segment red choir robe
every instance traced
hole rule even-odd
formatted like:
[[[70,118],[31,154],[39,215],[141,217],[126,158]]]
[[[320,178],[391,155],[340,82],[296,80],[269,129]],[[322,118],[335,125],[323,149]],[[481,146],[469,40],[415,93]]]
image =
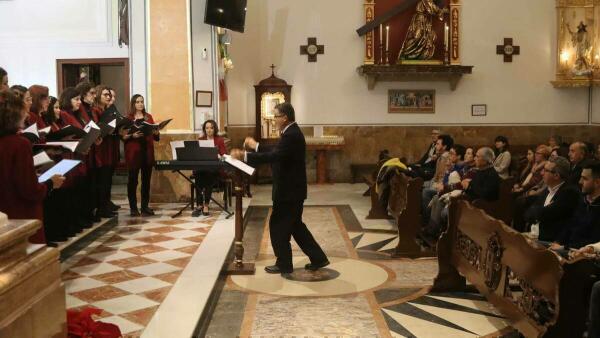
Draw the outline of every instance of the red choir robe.
[[[14,134],[0,137],[0,211],[7,214],[9,219],[32,219],[43,220],[43,203],[47,193],[47,185],[42,183],[38,183],[38,178],[36,174],[33,162],[33,155],[30,142],[25,138],[19,135]],[[29,239],[33,243],[46,243],[43,226]]]
[[[114,153],[115,149],[114,142],[115,144],[115,138],[111,135],[107,135],[102,141],[100,145],[94,146],[94,160],[95,166],[99,168],[109,166],[109,167],[116,166]],[[95,107],[92,109],[94,121],[96,122],[100,120],[104,113],[104,110],[98,107]]]
[[[154,154],[154,141],[159,141],[159,136],[153,134],[138,139],[130,138],[124,141],[125,153],[125,161],[128,169],[138,169],[142,167],[152,167],[155,161]],[[153,124],[154,122],[151,114],[146,113],[143,119],[147,122]],[[134,116],[130,114],[126,117],[133,121],[134,121]]]

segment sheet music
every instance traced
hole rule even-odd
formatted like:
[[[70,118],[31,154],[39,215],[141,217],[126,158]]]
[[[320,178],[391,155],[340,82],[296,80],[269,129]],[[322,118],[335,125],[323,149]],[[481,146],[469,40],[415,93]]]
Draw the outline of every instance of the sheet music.
[[[36,167],[39,166],[49,163],[50,163],[54,162],[49,157],[45,151],[43,151],[38,154],[34,156],[33,157],[34,166]]]
[[[50,179],[53,175],[59,175],[63,176],[72,169],[82,161],[76,160],[70,160],[64,159],[48,170],[38,178],[38,183],[43,183]]]
[[[23,129],[23,133],[29,133],[33,134],[37,137],[39,138],[39,135],[37,126],[35,123],[33,124],[24,130]]]
[[[199,146],[203,148],[213,148],[215,147],[214,140],[199,140]]]
[[[252,176],[255,170],[256,169],[243,162],[233,158],[229,155],[223,155],[223,157],[227,163],[228,163],[237,168],[241,170],[245,173],[251,176]]]
[[[43,133],[47,134],[51,131],[51,127],[49,125],[48,127],[41,129],[38,130],[39,133]]]
[[[95,122],[91,120],[84,128],[84,130],[87,134],[91,128],[97,129],[100,130],[100,128]]]
[[[172,158],[173,160],[177,160],[176,148],[182,148],[186,145],[184,145],[184,141],[171,141],[170,143],[172,151]]]
[[[47,142],[46,145],[49,145],[60,146],[71,151],[72,152],[74,152],[79,142]]]
[[[109,126],[116,129],[116,122],[117,120],[115,119],[108,123]]]

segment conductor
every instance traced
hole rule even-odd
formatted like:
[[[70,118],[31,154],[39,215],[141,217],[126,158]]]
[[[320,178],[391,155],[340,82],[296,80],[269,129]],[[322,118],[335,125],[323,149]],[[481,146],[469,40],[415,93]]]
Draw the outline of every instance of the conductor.
[[[290,242],[292,236],[303,252],[310,258],[310,263],[305,265],[305,269],[315,271],[330,264],[329,260],[302,220],[303,207],[304,201],[307,197],[307,185],[305,155],[307,150],[304,135],[295,121],[295,112],[293,106],[288,103],[283,103],[276,106],[274,110],[275,123],[281,132],[280,141],[270,149],[265,146],[260,146],[252,137],[247,137],[244,143],[248,153],[236,148],[231,151],[231,156],[238,159],[243,160],[253,166],[266,163],[270,163],[272,167],[273,179],[272,199],[273,203],[273,209],[269,222],[271,243],[276,257],[275,265],[265,267],[266,272],[274,274],[288,274],[293,272],[292,253]]]

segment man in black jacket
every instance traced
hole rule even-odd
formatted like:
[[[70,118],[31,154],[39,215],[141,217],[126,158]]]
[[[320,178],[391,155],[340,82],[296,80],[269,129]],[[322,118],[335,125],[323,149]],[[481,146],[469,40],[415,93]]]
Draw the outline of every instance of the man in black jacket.
[[[466,179],[461,182],[467,199],[471,201],[478,199],[483,199],[489,201],[493,201],[498,199],[499,191],[501,180],[493,166],[494,158],[494,153],[492,149],[488,147],[482,147],[476,152],[475,163],[477,170],[473,179]]]
[[[579,190],[575,187],[567,183],[569,176],[570,168],[569,163],[564,157],[551,157],[544,166],[543,173],[543,178],[544,182],[547,186],[546,190],[526,213],[525,218],[531,223],[539,222],[539,241],[544,242],[551,242],[556,241],[562,232],[567,230],[564,228],[567,227],[575,209],[581,198]]]
[[[290,242],[292,236],[304,253],[309,257],[311,263],[307,264],[304,268],[314,271],[329,264],[327,257],[306,226],[302,221],[303,205],[307,195],[307,183],[305,163],[306,145],[304,136],[295,120],[295,113],[291,104],[283,103],[276,106],[274,117],[279,130],[281,130],[281,137],[278,143],[271,149],[261,146],[252,138],[246,138],[245,147],[255,151],[245,153],[240,150],[232,150],[231,155],[235,158],[242,159],[254,166],[266,163],[270,163],[272,167],[273,179],[273,188],[272,192],[273,210],[269,222],[271,242],[277,260],[274,266],[266,266],[265,270],[269,273],[293,273],[292,252]]]
[[[559,251],[563,249],[577,249],[600,241],[600,162],[588,162],[582,171],[580,182],[581,189],[585,197],[580,202],[573,216],[569,226],[564,229],[557,241],[550,246],[551,249]]]

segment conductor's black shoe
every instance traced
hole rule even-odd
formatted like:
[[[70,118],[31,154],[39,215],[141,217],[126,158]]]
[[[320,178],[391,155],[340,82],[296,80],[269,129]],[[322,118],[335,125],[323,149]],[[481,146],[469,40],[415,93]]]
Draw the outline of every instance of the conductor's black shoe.
[[[326,261],[317,264],[311,263],[306,264],[305,267],[306,270],[315,271],[319,269],[329,265],[331,263],[327,260],[324,260]]]
[[[141,208],[141,212],[142,216],[153,216],[155,215],[154,211],[150,208],[146,207],[142,207],[144,208]]]
[[[265,267],[265,271],[270,274],[288,274],[293,272],[293,269],[289,269],[284,270],[280,269],[277,265],[273,265],[271,266],[267,266]]]

